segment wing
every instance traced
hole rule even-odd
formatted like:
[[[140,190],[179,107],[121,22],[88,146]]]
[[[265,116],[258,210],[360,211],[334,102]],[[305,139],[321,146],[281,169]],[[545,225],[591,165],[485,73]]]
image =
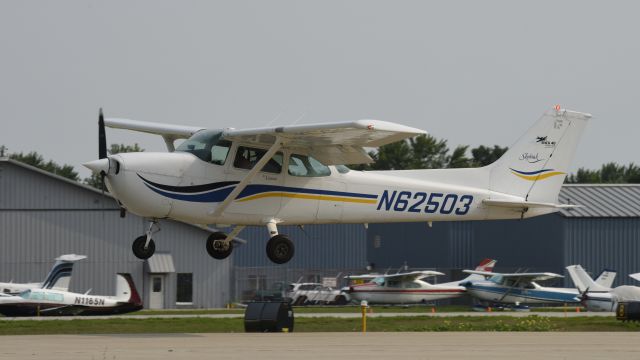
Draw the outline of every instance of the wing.
[[[366,274],[364,275],[349,275],[344,277],[345,279],[354,280],[369,280],[381,277],[384,275]]]
[[[188,138],[198,131],[205,129],[204,127],[185,126],[142,121],[118,118],[105,118],[105,126],[112,128],[130,130],[142,132],[159,135],[173,140],[177,139]]]
[[[379,276],[388,279],[396,279],[402,281],[411,281],[426,277],[446,275],[442,273],[435,271],[413,271],[413,272],[394,274]]]
[[[358,121],[275,127],[238,130],[232,129],[224,130],[223,136],[225,139],[264,146],[270,146],[279,138],[283,143],[283,148],[288,148],[294,151],[313,156],[325,165],[370,163],[372,159],[363,148],[370,147],[377,147],[426,133],[422,130],[394,123],[374,120],[358,120]]]
[[[635,280],[640,281],[640,273],[636,273],[632,274],[629,274],[630,277]]]
[[[489,277],[494,276],[500,276],[504,278],[512,279],[519,283],[523,283],[537,281],[541,281],[556,278],[563,278],[564,276],[558,274],[546,272],[538,273],[509,273],[505,274],[471,270],[463,270],[463,272],[472,274],[476,274],[485,276]]]

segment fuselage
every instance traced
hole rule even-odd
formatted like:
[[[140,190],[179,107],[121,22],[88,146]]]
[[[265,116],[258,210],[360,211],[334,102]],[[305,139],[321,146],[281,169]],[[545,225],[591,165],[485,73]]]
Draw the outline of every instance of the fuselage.
[[[365,300],[369,303],[374,304],[411,304],[424,303],[437,300],[461,297],[465,295],[466,289],[456,283],[436,284],[431,284],[422,280],[404,281],[400,282],[396,281],[377,282],[375,281],[362,284],[354,285],[349,288],[349,293],[353,299],[360,301]]]
[[[287,150],[281,152],[280,163],[266,171],[260,171],[222,214],[216,214],[216,209],[249,172],[233,159],[235,151],[243,144],[233,144],[223,165],[206,162],[189,152],[159,153],[131,153],[112,155],[110,161],[117,161],[117,167],[112,166],[106,179],[108,188],[126,209],[138,215],[149,218],[168,218],[200,224],[262,225],[271,220],[281,224],[368,223],[501,219],[517,219],[523,217],[522,213],[511,209],[489,207],[482,204],[483,199],[522,200],[514,196],[487,190],[489,177],[485,168],[400,171],[350,171],[343,167],[325,166],[312,176],[300,176],[296,154]],[[549,212],[548,209],[530,209],[524,217],[534,216]]]
[[[470,281],[466,286],[467,292],[472,296],[484,302],[508,304],[537,304],[560,303],[579,303],[578,297],[579,293],[577,289],[573,288],[566,288],[544,287],[534,282],[529,283],[518,286],[508,286],[496,283],[489,280]]]

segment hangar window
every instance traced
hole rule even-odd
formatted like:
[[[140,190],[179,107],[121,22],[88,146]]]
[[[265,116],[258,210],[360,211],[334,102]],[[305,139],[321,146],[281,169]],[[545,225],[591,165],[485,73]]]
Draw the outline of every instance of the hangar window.
[[[193,300],[193,273],[177,273],[177,289],[176,302],[179,306],[180,304],[185,305],[192,304]]]
[[[293,176],[308,177],[316,177],[327,176],[331,175],[330,169],[325,165],[321,163],[313,157],[304,155],[292,154],[290,157],[288,169],[289,174]]]

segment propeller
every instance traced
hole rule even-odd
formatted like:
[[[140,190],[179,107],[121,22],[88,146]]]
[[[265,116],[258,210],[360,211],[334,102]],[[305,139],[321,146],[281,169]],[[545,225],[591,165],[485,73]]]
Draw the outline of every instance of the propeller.
[[[587,306],[587,302],[589,299],[588,293],[589,291],[589,287],[587,287],[584,291],[579,294],[578,299],[580,300],[580,304],[586,308]]]
[[[99,151],[99,159],[102,159],[107,158],[107,154],[106,135],[105,131],[104,118],[102,108],[100,108],[99,113],[99,131],[98,135]]]

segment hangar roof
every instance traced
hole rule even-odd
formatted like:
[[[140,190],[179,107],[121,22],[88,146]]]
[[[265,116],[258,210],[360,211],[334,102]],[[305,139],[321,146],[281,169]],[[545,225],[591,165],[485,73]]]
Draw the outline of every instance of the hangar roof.
[[[565,204],[569,203],[583,205],[579,208],[569,209],[562,209],[560,212],[563,216],[571,218],[606,217],[615,217],[619,218],[636,217],[640,217],[640,184],[564,184],[558,197],[561,203]]]

